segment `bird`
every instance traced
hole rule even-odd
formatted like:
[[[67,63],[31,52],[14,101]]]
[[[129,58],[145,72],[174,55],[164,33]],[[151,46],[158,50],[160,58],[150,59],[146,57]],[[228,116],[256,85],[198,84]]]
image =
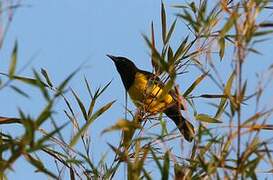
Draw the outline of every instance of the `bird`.
[[[184,109],[183,105],[180,105],[177,97],[177,93],[172,88],[168,93],[161,95],[162,92],[165,85],[160,79],[159,77],[152,73],[144,70],[139,69],[132,61],[125,57],[111,55],[107,54],[108,57],[113,61],[116,68],[120,76],[124,86],[132,101],[136,107],[140,109],[144,112],[147,112],[153,115],[162,112],[173,121],[176,125],[180,132],[189,143],[193,140],[195,132],[194,131],[194,126],[187,120],[182,116],[180,109]]]

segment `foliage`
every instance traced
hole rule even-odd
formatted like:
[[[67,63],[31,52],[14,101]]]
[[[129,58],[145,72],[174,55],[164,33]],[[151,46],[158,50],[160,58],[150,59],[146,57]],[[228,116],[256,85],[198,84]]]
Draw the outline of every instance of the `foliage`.
[[[147,44],[151,54],[151,62],[154,68],[154,72],[166,85],[162,92],[167,92],[173,88],[176,92],[188,115],[193,112],[197,131],[193,144],[183,142],[177,131],[169,131],[166,127],[165,117],[161,115],[154,116],[144,112],[127,110],[131,118],[118,120],[115,125],[106,127],[102,134],[114,131],[123,132],[118,146],[108,142],[114,156],[113,160],[106,155],[101,157],[99,163],[95,164],[91,158],[92,154],[90,143],[93,137],[88,134],[88,130],[91,124],[111,108],[115,101],[111,101],[98,108],[97,103],[102,94],[106,94],[111,81],[104,86],[92,92],[89,81],[84,78],[84,83],[90,98],[90,103],[87,107],[84,102],[72,88],[68,88],[68,83],[82,67],[82,65],[73,72],[59,85],[54,85],[46,69],[42,69],[40,73],[34,70],[32,78],[19,75],[17,69],[17,58],[18,42],[15,43],[7,73],[0,73],[8,79],[0,84],[0,90],[10,88],[25,97],[31,97],[30,93],[25,92],[13,84],[15,80],[38,89],[44,98],[45,106],[36,117],[32,117],[19,108],[20,117],[16,118],[0,117],[0,125],[7,124],[18,124],[24,128],[24,133],[17,138],[5,133],[0,132],[0,176],[3,180],[7,172],[11,170],[13,165],[19,157],[23,157],[40,172],[54,179],[62,178],[64,171],[68,172],[71,179],[114,179],[121,168],[122,163],[127,166],[127,179],[153,179],[152,164],[162,179],[168,179],[172,177],[176,179],[244,179],[249,178],[258,180],[259,174],[272,173],[273,166],[271,136],[267,136],[273,129],[273,125],[269,121],[272,117],[273,107],[260,99],[267,93],[273,71],[272,64],[266,71],[261,74],[261,80],[256,82],[257,87],[249,86],[248,82],[254,80],[247,77],[245,72],[250,53],[261,54],[256,48],[258,43],[263,42],[273,31],[273,22],[258,18],[264,14],[272,11],[272,2],[265,0],[220,0],[210,4],[208,0],[179,4],[169,7],[177,10],[176,19],[168,25],[168,19],[165,4],[161,4],[161,31],[160,38],[156,39],[153,22],[151,24],[151,37],[143,35],[144,40]],[[70,121],[58,126],[54,117],[54,104],[61,99],[66,105],[65,114]],[[200,72],[190,85],[186,87],[184,93],[180,93],[177,82],[185,73],[189,74],[193,71]],[[56,161],[57,169],[51,168],[38,157],[41,152]],[[175,31],[178,25],[185,26],[189,33],[180,41],[173,37],[182,34]],[[207,84],[216,88],[218,93],[195,93]],[[169,145],[171,141],[181,145],[181,151],[188,150],[188,155],[181,155]],[[67,142],[63,128],[69,125],[73,126],[73,135]],[[54,129],[48,132],[43,127],[43,123],[50,121]],[[212,110],[200,110],[200,103],[211,106]],[[156,126],[161,128],[161,133],[154,133],[151,129]],[[220,64],[231,66],[221,73]],[[75,105],[70,100],[69,95],[77,101]],[[77,105],[80,110],[81,116],[77,115],[76,110]],[[255,110],[251,115],[249,109],[254,106]],[[152,127],[147,126],[148,121],[152,122]],[[252,74],[260,73],[253,69]],[[83,149],[79,147],[79,143],[83,145]]]

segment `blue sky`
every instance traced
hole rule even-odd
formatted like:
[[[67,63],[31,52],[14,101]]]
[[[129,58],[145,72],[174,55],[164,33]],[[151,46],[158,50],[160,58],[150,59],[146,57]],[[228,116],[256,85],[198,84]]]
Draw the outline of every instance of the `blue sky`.
[[[26,7],[19,8],[14,16],[14,20],[7,35],[4,46],[0,54],[1,63],[0,72],[7,71],[9,63],[9,56],[16,39],[19,46],[18,69],[28,62],[31,58],[36,57],[22,75],[30,76],[32,67],[38,70],[41,68],[47,69],[54,83],[58,84],[71,72],[83,62],[87,61],[87,68],[85,68],[71,81],[70,86],[78,93],[81,98],[85,99],[85,103],[89,104],[88,94],[83,81],[84,75],[88,78],[93,89],[108,82],[112,79],[114,80],[107,91],[100,99],[97,107],[116,99],[117,101],[111,109],[97,121],[93,125],[90,129],[91,137],[95,137],[92,143],[95,150],[95,156],[100,155],[107,150],[106,142],[113,141],[118,137],[118,133],[111,133],[110,135],[100,136],[101,131],[112,124],[119,118],[123,118],[124,95],[124,91],[118,75],[111,61],[107,60],[106,54],[120,55],[130,57],[141,69],[151,70],[151,68],[148,48],[143,39],[141,33],[149,34],[151,21],[154,21],[157,35],[160,36],[160,9],[161,1],[149,0],[128,1],[126,0],[99,0],[95,1],[85,0],[49,0],[45,1],[29,0],[25,0]],[[0,97],[5,104],[0,104],[1,116],[17,116],[17,108],[19,107],[33,116],[37,115],[44,104],[39,94],[28,87],[24,87],[26,91],[31,91],[33,95],[32,99],[27,99],[5,89],[0,93]],[[36,178],[46,179],[46,177],[37,173],[33,173],[34,169],[25,163],[20,159],[14,166],[15,172],[9,173],[10,179],[17,179],[21,177],[37,179]],[[263,57],[265,66],[253,61],[249,61],[249,67],[255,67],[258,71],[262,71],[270,62],[272,55]],[[183,82],[180,89],[185,89],[199,73],[195,72],[179,80],[179,82]],[[64,107],[61,103],[56,106],[56,110],[60,113],[56,116],[63,122],[67,121],[63,112]],[[187,35],[186,29],[181,24],[178,28],[179,34],[174,36],[181,39]],[[174,19],[174,12],[167,6],[180,1],[170,1],[166,3],[167,8],[167,12],[170,19]],[[203,92],[214,90],[209,84],[205,84],[200,91]],[[273,49],[267,46],[262,46],[263,53],[267,54]],[[231,68],[229,64],[222,64],[222,73]],[[250,78],[255,78],[255,74],[251,71],[246,70]],[[254,60],[260,56],[253,55],[249,57]],[[207,105],[203,105],[203,111],[206,112]],[[17,126],[13,128],[20,130]]]

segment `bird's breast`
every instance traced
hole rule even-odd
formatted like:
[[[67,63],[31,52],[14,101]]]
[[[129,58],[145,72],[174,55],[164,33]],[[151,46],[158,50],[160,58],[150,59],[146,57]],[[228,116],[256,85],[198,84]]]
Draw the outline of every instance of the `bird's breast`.
[[[174,103],[172,96],[167,93],[167,94],[162,97],[161,95],[162,93],[162,88],[160,88],[157,84],[153,83],[153,80],[149,80],[145,75],[140,73],[136,73],[134,82],[130,87],[128,90],[129,95],[135,105],[139,108],[147,112],[155,114],[156,113],[164,111],[170,104]]]

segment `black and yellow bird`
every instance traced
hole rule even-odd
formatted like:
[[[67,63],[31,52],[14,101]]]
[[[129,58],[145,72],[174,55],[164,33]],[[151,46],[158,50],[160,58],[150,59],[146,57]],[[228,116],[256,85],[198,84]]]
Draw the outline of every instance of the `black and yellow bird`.
[[[121,78],[124,86],[130,97],[135,105],[142,110],[151,114],[156,114],[160,112],[164,112],[170,119],[172,119],[181,133],[187,141],[191,142],[194,136],[194,128],[192,124],[183,117],[180,111],[180,108],[183,109],[183,105],[179,105],[176,93],[172,89],[162,97],[161,94],[163,92],[164,84],[157,76],[152,73],[138,69],[134,63],[128,59],[124,57],[118,57],[110,55],[107,55],[114,63],[118,72],[119,72]]]

